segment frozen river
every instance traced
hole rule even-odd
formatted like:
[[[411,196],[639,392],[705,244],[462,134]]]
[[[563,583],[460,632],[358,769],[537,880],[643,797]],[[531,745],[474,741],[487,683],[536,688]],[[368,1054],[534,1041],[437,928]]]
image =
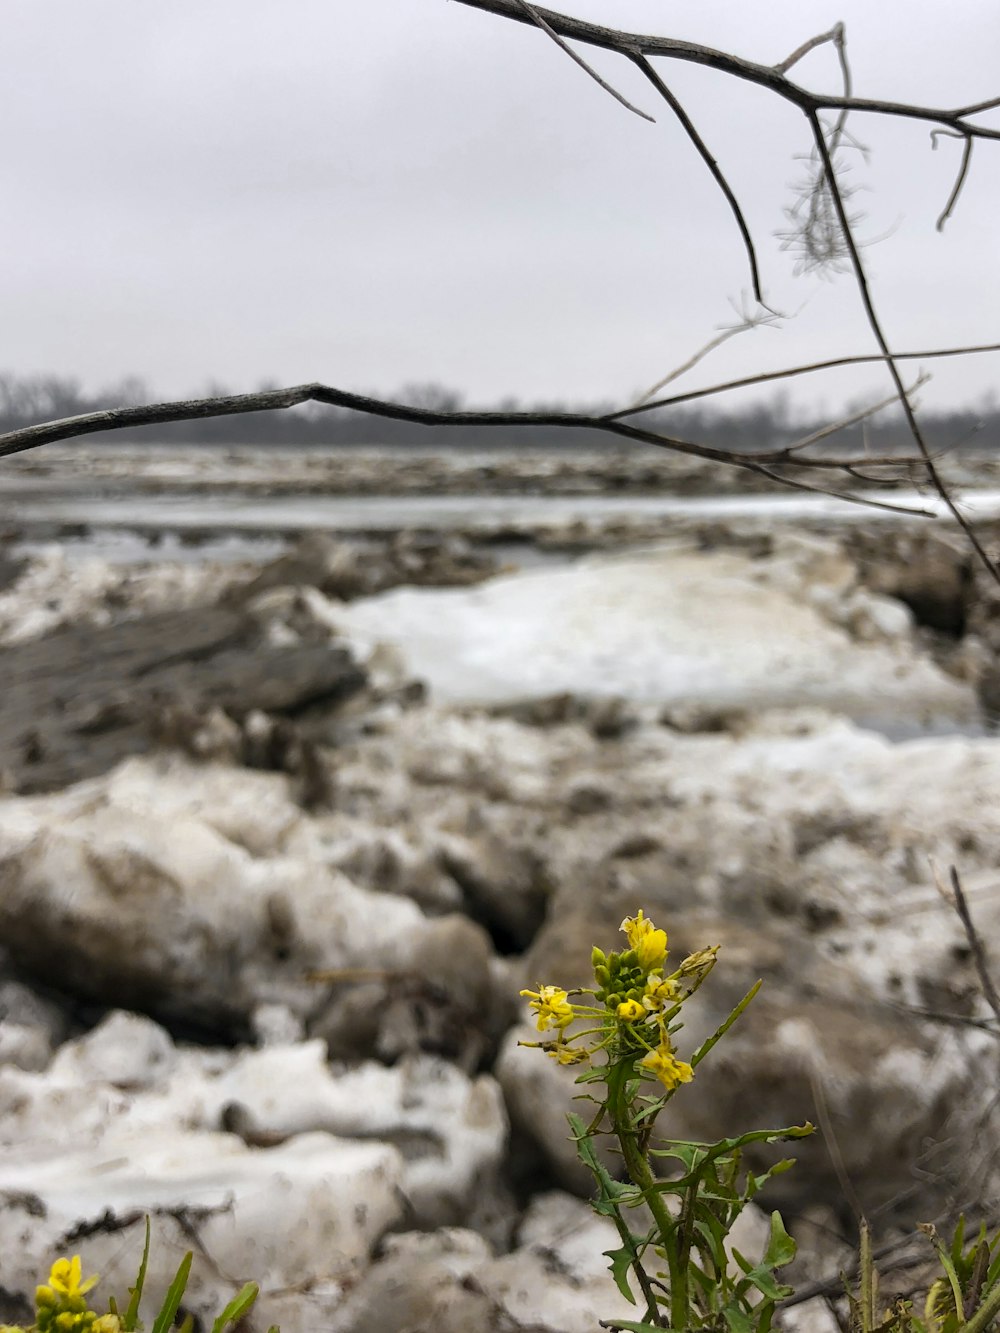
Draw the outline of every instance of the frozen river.
[[[72,495],[59,485],[49,494],[36,482],[28,488],[5,484],[0,491],[0,513],[6,525],[22,528],[85,525],[92,528],[143,532],[286,533],[321,530],[349,533],[391,531],[406,528],[492,532],[536,528],[540,525],[682,517],[687,519],[864,520],[899,518],[886,510],[825,495],[790,491],[786,493],[689,497],[662,494],[638,496],[492,495],[487,494],[246,497],[239,494],[195,494],[167,491],[153,495]],[[966,493],[961,504],[972,519],[1000,517],[1000,488]],[[893,504],[942,516],[945,508],[939,499],[910,490],[890,493]],[[859,492],[860,498],[886,500],[887,492]]]

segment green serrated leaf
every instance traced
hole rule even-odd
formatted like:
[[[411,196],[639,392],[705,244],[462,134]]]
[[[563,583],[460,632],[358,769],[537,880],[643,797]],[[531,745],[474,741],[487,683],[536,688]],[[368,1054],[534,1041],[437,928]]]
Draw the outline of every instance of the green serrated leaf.
[[[609,1267],[613,1278],[620,1293],[632,1304],[636,1304],[635,1298],[630,1288],[628,1280],[632,1267],[635,1251],[623,1246],[618,1249],[604,1252],[610,1263]]]
[[[185,1255],[167,1292],[161,1309],[153,1323],[151,1333],[167,1333],[174,1321],[184,1293],[190,1271],[193,1255],[189,1250]]]
[[[123,1321],[122,1326],[126,1333],[133,1333],[137,1326],[140,1306],[147,1271],[151,1237],[150,1220],[147,1214],[145,1221],[145,1238],[143,1252],[134,1287],[130,1288],[130,1298]]]

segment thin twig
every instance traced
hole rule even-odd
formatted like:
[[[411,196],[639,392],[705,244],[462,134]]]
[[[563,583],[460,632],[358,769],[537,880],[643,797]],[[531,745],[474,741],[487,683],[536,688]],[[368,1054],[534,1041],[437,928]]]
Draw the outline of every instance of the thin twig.
[[[982,102],[958,109],[955,114],[960,117],[965,117],[1000,107],[1000,97],[996,97]]]
[[[784,477],[767,466],[758,466],[750,469],[770,479],[792,488],[825,495],[851,503],[892,513],[924,517],[933,517],[933,511],[876,500],[870,497],[838,491],[805,482],[797,478]]]
[[[843,24],[839,23],[827,33],[820,34],[809,39],[801,45],[784,60],[774,65],[774,70],[780,74],[784,74],[809,53],[821,45],[843,39]]]
[[[690,371],[708,355],[733,337],[756,328],[773,326],[781,316],[768,313],[763,315],[749,315],[744,317],[741,322],[724,328],[681,364],[651,386],[637,398],[628,412],[640,410],[648,399],[665,387]]]
[[[944,894],[956,912],[965,932],[983,995],[990,1007],[996,1019],[1000,1023],[1000,997],[990,972],[984,943],[973,921],[970,909],[955,866],[951,866],[949,873],[951,889],[951,898]],[[938,883],[939,890],[943,887]]]
[[[14,430],[0,436],[0,457],[9,456],[62,440],[113,430],[269,410],[286,410],[310,401],[413,424],[446,427],[477,426],[549,426],[571,429],[589,429],[648,444],[677,453],[758,473],[784,486],[805,489],[892,512],[931,517],[930,511],[880,501],[803,483],[767,470],[766,463],[812,468],[842,469],[846,465],[895,464],[899,459],[785,459],[779,450],[752,456],[634,427],[612,418],[562,412],[445,411],[408,406],[347,392],[317,382],[283,389],[266,390],[255,393],[103,410]]]
[[[995,1019],[980,1019],[948,1012],[901,1004],[894,1006],[900,1013],[949,1026],[964,1027],[987,1032],[996,1037],[1000,1037],[1000,1028],[997,1027]]]
[[[746,250],[755,300],[765,306],[755,246],[748,225],[738,201],[724,174],[683,107],[646,58],[638,51],[630,57],[669,106],[705,163],[733,213]]]
[[[796,84],[773,66],[764,65],[698,43],[619,30],[592,23],[541,7],[535,7],[538,14],[562,37],[621,54],[631,59],[636,52],[647,57],[662,56],[712,68],[774,92],[806,113],[827,109],[866,112],[965,128],[975,137],[1000,141],[1000,129],[966,123],[965,117],[999,103],[982,103],[970,108],[939,108],[877,99],[815,93]],[[535,21],[523,9],[521,0],[457,0],[468,7],[525,23]]]
[[[936,231],[942,232],[956,205],[966,180],[970,167],[974,142],[970,135],[962,135],[964,142],[963,152],[958,174],[954,185],[945,206],[936,223]],[[935,149],[937,145],[937,136],[944,134],[952,135],[958,132],[935,130],[932,134],[932,145]]]
[[[772,455],[734,455],[724,459],[720,457],[722,451],[706,450],[701,456],[712,455],[715,461],[725,461],[785,486],[823,495],[848,502],[889,512],[927,518],[935,516],[930,510],[879,501],[869,497],[820,486],[778,473],[761,460],[767,458],[777,466],[784,461],[779,450]],[[617,423],[614,431],[624,437],[661,447],[666,443],[653,432],[644,431]],[[844,464],[838,460],[809,460],[802,462],[802,466],[810,468],[825,466],[843,470]],[[688,444],[683,452],[688,452],[693,447]],[[788,461],[794,465],[795,459]]]
[[[896,404],[897,396],[893,394],[877,403],[869,405],[846,417],[816,430],[785,447],[784,452],[790,456],[803,450],[843,430],[867,420],[887,408]],[[914,382],[909,391],[914,392],[929,381],[930,375],[921,374]]]
[[[972,546],[984,567],[1000,587],[1000,571],[988,555],[971,523],[961,512],[939,473],[908,396],[896,361],[891,351],[873,302],[866,273],[835,172],[833,163],[817,112],[812,110],[808,115],[817,149],[825,171],[833,204],[838,217],[858,289],[869,325],[884,357],[911,435],[923,460],[928,478]]]
[[[523,9],[543,32],[544,32],[605,91],[627,109],[648,122],[655,123],[655,118],[633,104],[611,85],[586,62],[549,24],[533,5],[527,0],[517,0]]]
[[[606,414],[604,419],[612,420],[661,408],[676,406],[721,393],[808,374],[857,365],[884,363],[887,359],[882,352],[833,358],[751,375],[652,401]],[[901,352],[894,353],[894,360],[934,359],[965,355],[1000,352],[1000,342],[951,348]]]

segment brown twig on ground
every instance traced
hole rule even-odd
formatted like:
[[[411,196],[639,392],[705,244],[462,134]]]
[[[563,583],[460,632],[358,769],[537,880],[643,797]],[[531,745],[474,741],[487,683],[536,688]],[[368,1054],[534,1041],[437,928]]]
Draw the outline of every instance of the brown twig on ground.
[[[958,916],[966,936],[982,992],[998,1023],[1000,1023],[1000,997],[990,972],[985,945],[974,923],[967,899],[956,867],[952,865],[949,870],[950,893],[935,872],[935,881],[939,891]]]

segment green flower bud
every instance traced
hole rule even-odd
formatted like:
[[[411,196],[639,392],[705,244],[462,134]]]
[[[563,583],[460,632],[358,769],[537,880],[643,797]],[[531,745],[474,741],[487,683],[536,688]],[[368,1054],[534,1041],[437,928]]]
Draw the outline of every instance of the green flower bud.
[[[592,951],[591,960],[592,964],[595,969],[600,966],[606,964],[606,955],[599,947],[595,946]]]

